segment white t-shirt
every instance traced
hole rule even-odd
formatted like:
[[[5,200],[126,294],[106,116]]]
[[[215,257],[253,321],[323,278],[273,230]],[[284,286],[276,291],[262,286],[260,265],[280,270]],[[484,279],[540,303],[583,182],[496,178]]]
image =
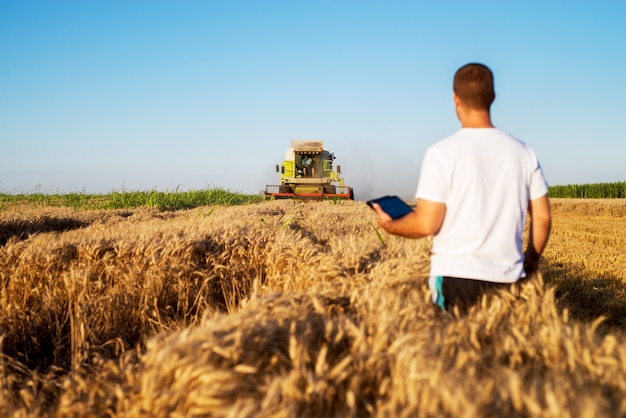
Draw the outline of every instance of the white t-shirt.
[[[525,144],[497,128],[465,128],[427,148],[422,164],[416,197],[446,204],[446,212],[443,224],[433,241],[433,254],[431,258],[431,275],[475,279],[506,283],[514,282],[524,275],[523,264],[523,234],[529,201],[542,197],[548,192],[548,186],[534,151]]]

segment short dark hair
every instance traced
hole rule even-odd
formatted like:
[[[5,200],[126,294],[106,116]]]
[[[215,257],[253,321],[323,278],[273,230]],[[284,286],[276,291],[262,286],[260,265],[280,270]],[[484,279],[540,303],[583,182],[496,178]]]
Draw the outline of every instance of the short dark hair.
[[[459,68],[455,74],[453,84],[453,90],[462,102],[469,107],[480,110],[489,110],[495,98],[493,75],[492,71],[485,65],[478,63],[470,63]]]

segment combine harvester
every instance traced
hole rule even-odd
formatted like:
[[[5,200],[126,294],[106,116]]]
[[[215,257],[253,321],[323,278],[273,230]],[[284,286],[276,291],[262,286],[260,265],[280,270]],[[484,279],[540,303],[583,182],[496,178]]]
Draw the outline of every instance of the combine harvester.
[[[278,198],[339,199],[354,199],[353,189],[344,185],[344,179],[340,177],[341,166],[333,167],[335,156],[323,147],[323,141],[301,140],[291,140],[291,147],[285,151],[284,160],[281,165],[276,164],[276,170],[281,176],[281,185],[266,185],[265,196],[274,199]]]

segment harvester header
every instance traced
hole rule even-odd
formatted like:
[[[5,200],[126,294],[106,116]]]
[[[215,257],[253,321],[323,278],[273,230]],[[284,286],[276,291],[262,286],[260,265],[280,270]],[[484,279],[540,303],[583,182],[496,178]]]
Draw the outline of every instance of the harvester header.
[[[325,149],[323,141],[319,140],[291,140],[291,147],[285,151],[283,163],[276,165],[276,171],[281,175],[281,185],[266,185],[265,196],[272,198],[331,198],[354,199],[353,189],[344,185],[340,166],[334,166],[335,155]]]

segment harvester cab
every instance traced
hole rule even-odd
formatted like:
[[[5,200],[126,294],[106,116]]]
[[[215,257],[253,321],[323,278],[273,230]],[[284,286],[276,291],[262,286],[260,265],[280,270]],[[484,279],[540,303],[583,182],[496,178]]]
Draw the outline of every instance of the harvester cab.
[[[321,199],[328,198],[353,199],[354,195],[352,188],[345,186],[341,173],[341,167],[334,165],[334,154],[325,149],[322,141],[300,140],[291,140],[291,147],[285,151],[284,160],[280,165],[276,165],[276,171],[281,175],[281,185],[266,185],[265,196],[272,198],[317,198]]]

